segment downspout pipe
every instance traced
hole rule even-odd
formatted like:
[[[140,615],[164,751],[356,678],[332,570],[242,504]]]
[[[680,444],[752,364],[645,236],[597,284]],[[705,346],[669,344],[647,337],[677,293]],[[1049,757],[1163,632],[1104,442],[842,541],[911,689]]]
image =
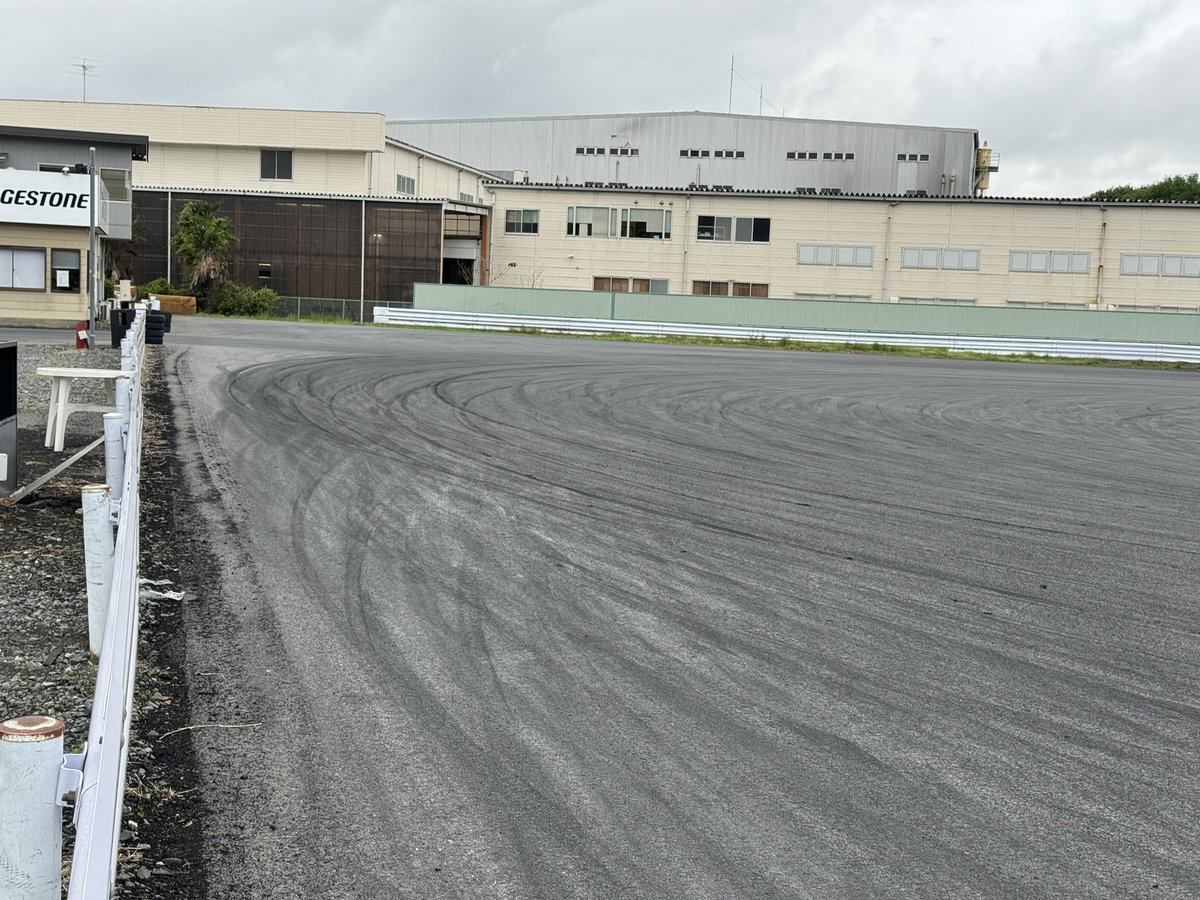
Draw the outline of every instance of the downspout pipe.
[[[890,251],[893,217],[893,209],[899,205],[898,199],[889,202],[886,218],[882,280],[881,289],[881,302],[888,302],[888,282],[890,263]]]

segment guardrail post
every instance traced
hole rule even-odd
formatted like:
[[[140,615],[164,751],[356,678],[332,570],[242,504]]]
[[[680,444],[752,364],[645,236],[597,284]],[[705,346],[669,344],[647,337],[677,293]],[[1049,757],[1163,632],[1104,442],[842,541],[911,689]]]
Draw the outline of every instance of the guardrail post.
[[[110,503],[110,491],[108,485],[87,485],[82,490],[83,519],[86,581],[88,601],[88,618],[89,650],[93,657],[98,657],[101,650],[112,585],[114,544]]]
[[[125,423],[120,411],[112,413],[104,413],[103,418],[105,466],[105,480],[110,488],[112,500],[121,500],[124,482],[124,465],[125,457],[123,428]]]
[[[118,376],[115,380],[115,399],[117,412],[122,418],[123,425],[128,425],[130,418],[131,396],[133,379],[129,376]]]
[[[121,369],[124,371],[132,371],[136,369],[137,363],[133,350],[133,342],[127,337],[121,339]]]
[[[58,900],[61,895],[62,847],[62,811],[58,803],[59,774],[63,763],[63,722],[44,716],[27,716],[0,723],[0,864],[0,897],[27,900]]]

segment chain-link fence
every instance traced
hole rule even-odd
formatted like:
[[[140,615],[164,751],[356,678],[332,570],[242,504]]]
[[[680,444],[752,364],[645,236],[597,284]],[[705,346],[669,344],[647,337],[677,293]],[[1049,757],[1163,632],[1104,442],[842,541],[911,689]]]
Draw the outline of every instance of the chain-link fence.
[[[280,317],[300,320],[305,319],[334,319],[352,322],[373,322],[373,309],[377,306],[393,308],[412,308],[412,301],[368,301],[307,297],[280,297],[277,306],[277,313]]]

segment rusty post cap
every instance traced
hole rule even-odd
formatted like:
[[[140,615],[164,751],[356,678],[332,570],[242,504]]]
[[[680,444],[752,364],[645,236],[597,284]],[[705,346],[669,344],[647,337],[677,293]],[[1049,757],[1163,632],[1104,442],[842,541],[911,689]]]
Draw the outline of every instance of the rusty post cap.
[[[11,742],[39,742],[63,737],[65,726],[63,722],[55,718],[46,716],[23,716],[0,723],[0,741]]]

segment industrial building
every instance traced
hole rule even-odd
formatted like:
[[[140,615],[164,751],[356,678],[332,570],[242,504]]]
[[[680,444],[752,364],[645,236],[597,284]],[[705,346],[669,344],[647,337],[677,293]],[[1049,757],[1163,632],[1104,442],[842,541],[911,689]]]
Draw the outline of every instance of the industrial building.
[[[404,302],[417,281],[480,283],[486,264],[487,206],[480,201],[487,172],[387,138],[381,113],[305,111],[0,99],[0,122],[44,130],[105,131],[145,134],[149,152],[134,158],[125,183],[125,236],[134,238],[119,262],[137,283],[160,277],[181,281],[184,276],[169,250],[173,224],[184,204],[192,199],[215,203],[232,219],[237,238],[230,275],[242,283],[272,287],[283,295],[358,300],[366,317],[373,302]],[[4,295],[0,292],[0,319],[9,318]],[[0,155],[7,151],[7,140],[0,134]],[[0,157],[0,175],[9,165]]]
[[[493,184],[492,283],[515,286],[702,295],[1031,307],[1200,311],[1200,205],[1180,204],[978,198],[867,197],[620,188],[587,189],[561,185]]]
[[[699,112],[644,114],[438,120],[389,120],[388,135],[472,163],[506,180],[591,187],[609,186],[646,186],[722,190],[792,191],[804,194],[869,194],[935,196],[969,196],[986,187],[989,174],[998,167],[998,157],[980,144],[977,130],[863,123]]]
[[[88,275],[94,225],[96,260],[102,256],[102,244],[128,241],[132,236],[131,172],[134,164],[147,162],[149,140],[144,136],[0,124],[0,321],[6,324],[49,325],[87,321],[91,297]]]
[[[237,282],[272,287],[284,296],[359,301],[354,311],[370,318],[373,303],[406,303],[418,281],[703,295],[1076,308],[1200,311],[1200,205],[990,197],[981,193],[997,161],[974,131],[708,114],[678,114],[388,123],[381,114],[15,100],[0,101],[0,181],[31,177],[72,178],[87,146],[98,145],[105,237],[115,259],[136,282],[183,276],[168,247],[181,208],[192,199],[214,202],[231,218],[238,238],[230,272]],[[86,222],[4,221],[0,213],[0,280],[0,320],[77,322],[87,294],[70,292],[75,251],[86,266]],[[31,291],[25,281],[39,265],[46,279]]]

